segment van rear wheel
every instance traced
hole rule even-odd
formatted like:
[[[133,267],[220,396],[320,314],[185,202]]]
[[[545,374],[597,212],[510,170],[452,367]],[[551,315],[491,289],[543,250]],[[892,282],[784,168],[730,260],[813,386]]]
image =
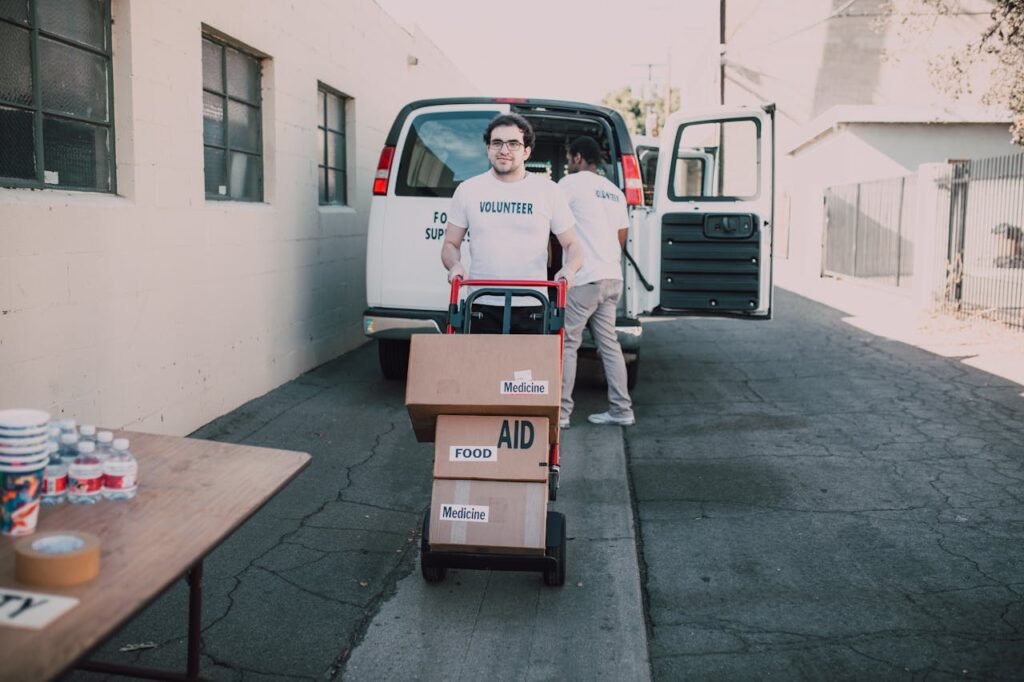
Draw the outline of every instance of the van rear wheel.
[[[378,354],[380,367],[384,378],[391,380],[404,380],[407,376],[410,344],[408,340],[378,339]]]

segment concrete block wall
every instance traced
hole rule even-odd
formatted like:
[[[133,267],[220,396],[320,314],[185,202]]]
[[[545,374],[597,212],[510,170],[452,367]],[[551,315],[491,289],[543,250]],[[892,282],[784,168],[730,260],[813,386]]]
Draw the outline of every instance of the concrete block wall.
[[[365,249],[370,187],[382,141],[397,111],[410,99],[476,93],[476,89],[427,38],[409,33],[371,0],[250,3],[240,0],[176,1],[112,0],[117,194],[0,188],[0,406],[37,406],[87,422],[171,434],[185,433],[362,342],[361,313],[365,305]],[[264,201],[259,203],[207,201],[204,194],[202,112],[202,34],[210,29],[262,54]],[[318,206],[317,81],[352,97],[347,110],[348,206]]]

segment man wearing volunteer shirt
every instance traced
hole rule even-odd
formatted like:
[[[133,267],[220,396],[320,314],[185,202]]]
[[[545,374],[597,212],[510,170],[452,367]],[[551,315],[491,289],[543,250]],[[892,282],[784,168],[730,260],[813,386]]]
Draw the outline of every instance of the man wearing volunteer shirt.
[[[589,415],[588,421],[597,424],[631,425],[635,423],[631,400],[627,388],[627,374],[621,347],[618,343],[615,326],[617,305],[622,293],[621,249],[625,243],[629,221],[624,194],[613,183],[596,173],[601,157],[601,151],[596,141],[585,135],[572,142],[566,155],[569,174],[557,184],[566,193],[577,227],[578,237],[584,252],[583,266],[577,274],[575,286],[567,293],[560,427],[568,427],[574,404],[572,397],[576,372],[577,356],[583,329],[589,322],[603,365],[608,387],[609,411]]]
[[[564,195],[551,179],[526,172],[525,161],[530,157],[535,135],[529,123],[518,114],[502,114],[491,121],[484,134],[491,170],[460,183],[452,199],[441,256],[450,281],[456,276],[468,277],[461,260],[461,246],[467,230],[471,230],[469,279],[547,280],[549,234],[555,234],[565,253],[565,266],[555,274],[555,279],[565,279],[570,287],[582,261],[582,250],[577,238],[573,218]],[[471,331],[501,333],[504,308],[503,296],[485,296],[478,299],[472,310],[483,317],[472,317]],[[512,298],[511,333],[537,333],[542,326],[538,315],[543,308],[533,297]]]

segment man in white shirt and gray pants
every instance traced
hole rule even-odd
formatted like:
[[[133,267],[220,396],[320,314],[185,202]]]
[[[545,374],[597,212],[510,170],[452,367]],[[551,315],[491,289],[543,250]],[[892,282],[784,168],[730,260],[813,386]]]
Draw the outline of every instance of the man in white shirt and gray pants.
[[[622,293],[621,249],[625,243],[629,222],[626,199],[617,186],[595,172],[601,159],[601,151],[595,139],[584,136],[572,141],[566,155],[569,173],[559,182],[575,218],[578,241],[583,245],[583,265],[576,274],[574,286],[567,293],[563,377],[560,424],[563,428],[568,427],[574,404],[572,396],[576,376],[577,352],[581,343],[583,329],[588,323],[601,357],[607,382],[609,411],[590,415],[588,419],[591,423],[629,426],[635,423],[631,400],[627,388],[627,372],[615,325],[617,305]]]

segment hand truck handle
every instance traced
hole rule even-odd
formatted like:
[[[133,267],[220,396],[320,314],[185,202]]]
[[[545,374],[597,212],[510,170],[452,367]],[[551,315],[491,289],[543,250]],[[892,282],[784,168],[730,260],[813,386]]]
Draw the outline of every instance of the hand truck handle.
[[[542,287],[553,287],[557,288],[556,301],[556,306],[561,309],[565,308],[567,288],[568,284],[565,279],[553,280],[513,280],[491,279],[463,279],[460,275],[452,278],[449,306],[458,306],[460,288],[464,286],[481,286],[531,288]],[[446,333],[450,334],[455,332],[449,320]]]

